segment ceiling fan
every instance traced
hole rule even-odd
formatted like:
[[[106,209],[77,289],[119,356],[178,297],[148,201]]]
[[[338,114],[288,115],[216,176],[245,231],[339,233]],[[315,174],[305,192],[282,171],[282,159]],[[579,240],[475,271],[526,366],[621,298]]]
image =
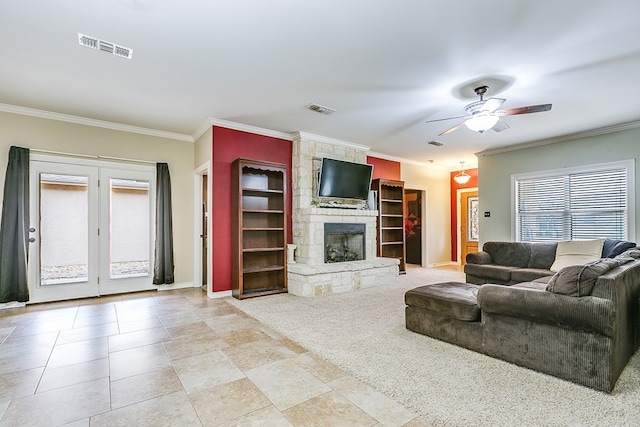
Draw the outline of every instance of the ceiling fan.
[[[466,119],[466,120],[440,133],[438,136],[446,135],[466,125],[469,129],[481,133],[492,128],[495,132],[500,132],[509,128],[509,127],[504,121],[500,120],[500,116],[524,114],[548,111],[551,109],[552,104],[545,104],[514,108],[503,110],[498,110],[507,99],[497,98],[482,99],[488,90],[488,86],[480,86],[474,89],[475,93],[480,97],[480,100],[470,103],[463,108],[467,115],[463,116],[452,117],[427,121],[427,123],[456,119]]]

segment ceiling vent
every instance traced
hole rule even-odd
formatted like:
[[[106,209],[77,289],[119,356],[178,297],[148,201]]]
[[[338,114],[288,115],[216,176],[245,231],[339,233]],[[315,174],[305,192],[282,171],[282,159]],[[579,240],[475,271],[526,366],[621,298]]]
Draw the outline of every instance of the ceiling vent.
[[[444,143],[437,141],[434,140],[427,143],[430,145],[432,145],[437,147],[445,145],[444,144]]]
[[[325,115],[329,115],[335,113],[336,111],[337,110],[331,108],[312,103],[305,107],[306,108],[312,111],[314,111]]]
[[[132,59],[133,49],[118,45],[114,43],[103,40],[90,36],[78,33],[79,44],[86,47],[104,52],[128,59]]]

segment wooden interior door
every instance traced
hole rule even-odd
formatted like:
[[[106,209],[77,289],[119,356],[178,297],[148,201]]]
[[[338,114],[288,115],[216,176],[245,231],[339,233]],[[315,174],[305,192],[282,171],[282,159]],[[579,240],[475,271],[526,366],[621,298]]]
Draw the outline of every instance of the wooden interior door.
[[[461,211],[461,222],[460,226],[461,246],[461,265],[466,264],[466,257],[467,253],[478,252],[478,228],[479,220],[478,197],[477,191],[472,191],[470,192],[462,192],[460,201]]]

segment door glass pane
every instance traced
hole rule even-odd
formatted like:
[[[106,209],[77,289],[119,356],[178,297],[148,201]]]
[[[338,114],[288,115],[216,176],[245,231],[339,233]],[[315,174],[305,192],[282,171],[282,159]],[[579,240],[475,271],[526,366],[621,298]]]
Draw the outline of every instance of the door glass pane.
[[[467,217],[468,223],[467,227],[468,233],[467,240],[477,242],[479,239],[479,206],[478,197],[477,196],[473,197],[468,197],[468,210]]]
[[[84,176],[63,175],[40,173],[40,285],[51,285],[65,283],[88,282],[88,178]]]
[[[150,228],[149,219],[149,181],[118,179],[110,178],[110,279],[149,276],[149,232]]]

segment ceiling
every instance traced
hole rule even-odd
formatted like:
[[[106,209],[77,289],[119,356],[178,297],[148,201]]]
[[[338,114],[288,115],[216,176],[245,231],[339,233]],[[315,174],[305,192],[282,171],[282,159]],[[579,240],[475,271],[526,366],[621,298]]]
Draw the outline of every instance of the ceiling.
[[[467,0],[444,2],[436,0],[327,0],[316,2],[293,0],[64,0],[5,0],[0,3],[0,109],[28,108],[179,134],[189,140],[214,119],[288,133],[300,131],[370,147],[374,154],[455,169],[462,160],[473,166],[477,161],[475,153],[623,124],[633,127],[640,123],[640,3],[636,0],[531,1]],[[473,86],[488,84],[488,97],[496,95],[507,99],[502,109],[552,102],[552,111],[502,118],[511,128],[503,132],[475,133],[465,128],[444,136],[436,135],[459,122],[455,120],[425,124],[425,120],[464,115],[463,106],[475,100]],[[83,47],[78,43],[78,32],[134,49],[131,60]],[[337,110],[333,115],[323,115],[304,108],[312,102]],[[434,139],[445,144],[439,148],[426,143]]]

